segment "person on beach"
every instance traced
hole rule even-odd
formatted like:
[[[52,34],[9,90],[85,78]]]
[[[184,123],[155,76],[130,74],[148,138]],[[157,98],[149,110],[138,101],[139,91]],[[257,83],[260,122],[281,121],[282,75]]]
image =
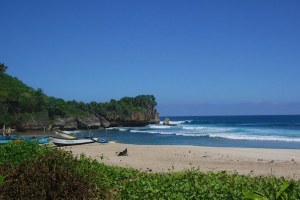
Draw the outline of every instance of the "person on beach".
[[[9,138],[11,134],[11,128],[9,127],[5,135],[7,139],[8,138]]]
[[[5,125],[3,125],[3,129],[0,131],[2,131],[2,135],[5,136]]]

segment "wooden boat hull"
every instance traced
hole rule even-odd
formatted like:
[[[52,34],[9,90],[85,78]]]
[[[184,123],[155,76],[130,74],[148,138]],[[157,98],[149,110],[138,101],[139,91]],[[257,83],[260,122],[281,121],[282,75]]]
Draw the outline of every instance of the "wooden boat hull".
[[[89,138],[90,139],[65,139],[57,138],[53,138],[52,140],[53,144],[57,145],[58,146],[63,146],[76,145],[85,144],[92,143],[96,142],[94,140]]]

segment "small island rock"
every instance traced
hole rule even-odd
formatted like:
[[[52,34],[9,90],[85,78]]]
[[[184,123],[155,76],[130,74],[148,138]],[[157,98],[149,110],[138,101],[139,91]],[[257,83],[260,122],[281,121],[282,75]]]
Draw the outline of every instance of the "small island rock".
[[[163,121],[163,125],[170,125],[170,119],[169,118],[165,118]]]

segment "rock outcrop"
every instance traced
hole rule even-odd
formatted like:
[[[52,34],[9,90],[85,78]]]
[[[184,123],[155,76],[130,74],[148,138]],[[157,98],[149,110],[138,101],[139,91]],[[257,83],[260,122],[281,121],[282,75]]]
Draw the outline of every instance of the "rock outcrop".
[[[15,125],[18,132],[19,131],[41,131],[48,130],[49,126],[51,126],[51,124],[48,117],[48,112],[43,112],[45,111],[37,113],[34,115],[32,115],[27,113],[22,115],[17,121]]]
[[[99,115],[95,115],[99,118],[101,125],[101,127],[107,128],[110,127],[110,122],[103,117]]]
[[[170,119],[169,118],[165,118],[163,121],[163,125],[170,125]]]
[[[149,123],[152,124],[159,124],[160,122],[160,117],[158,111],[157,113],[155,109],[151,114],[150,116],[151,116],[149,120]]]
[[[35,131],[39,131],[46,130],[48,128],[49,124],[47,123],[42,123],[35,120],[29,120],[25,122],[21,122],[16,125],[17,130],[20,131],[26,131],[30,130]]]
[[[74,117],[71,117],[67,118],[57,118],[54,122],[52,127],[55,128],[57,127],[58,128],[62,130],[77,130],[78,128],[77,119]]]
[[[17,131],[41,131],[48,130],[48,128],[50,124],[49,122],[34,120],[36,119],[31,119],[29,120],[28,120],[20,122],[17,123],[16,126]]]
[[[26,115],[24,120],[19,120],[16,125],[17,131],[31,131],[54,130],[82,130],[97,129],[103,127],[103,128],[123,126],[124,127],[138,127],[145,126],[149,124],[158,124],[160,121],[159,115],[155,110],[144,113],[136,111],[131,113],[131,115],[127,116],[121,116],[115,113],[111,113],[110,115],[106,116],[102,116],[97,114],[95,115],[91,114],[86,116],[57,118],[52,122],[48,117],[48,113],[41,113],[37,116],[31,115],[30,114]]]
[[[87,116],[82,116],[77,118],[78,128],[81,129],[96,129],[101,127],[100,119],[94,115],[89,115]]]
[[[137,111],[133,112],[128,116],[121,116],[115,113],[111,113],[110,115],[105,116],[105,117],[109,122],[111,127],[121,126],[134,127],[144,126],[150,124],[159,124],[160,122],[159,112],[158,114],[156,111],[157,110],[149,110],[146,112],[139,112]]]

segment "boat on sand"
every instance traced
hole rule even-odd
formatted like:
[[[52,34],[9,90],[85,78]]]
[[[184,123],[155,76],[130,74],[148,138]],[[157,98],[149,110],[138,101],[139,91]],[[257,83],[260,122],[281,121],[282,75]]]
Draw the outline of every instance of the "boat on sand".
[[[99,138],[92,138],[96,143],[100,143],[104,144],[105,143],[109,143],[109,140],[107,139],[101,138],[103,139]]]
[[[59,136],[66,139],[76,139],[77,137],[71,135],[63,132],[61,131],[56,131],[55,133]]]
[[[53,144],[57,145],[58,146],[78,145],[83,144],[93,143],[95,142],[93,138],[77,139],[67,139],[57,138],[53,138],[52,140]]]

